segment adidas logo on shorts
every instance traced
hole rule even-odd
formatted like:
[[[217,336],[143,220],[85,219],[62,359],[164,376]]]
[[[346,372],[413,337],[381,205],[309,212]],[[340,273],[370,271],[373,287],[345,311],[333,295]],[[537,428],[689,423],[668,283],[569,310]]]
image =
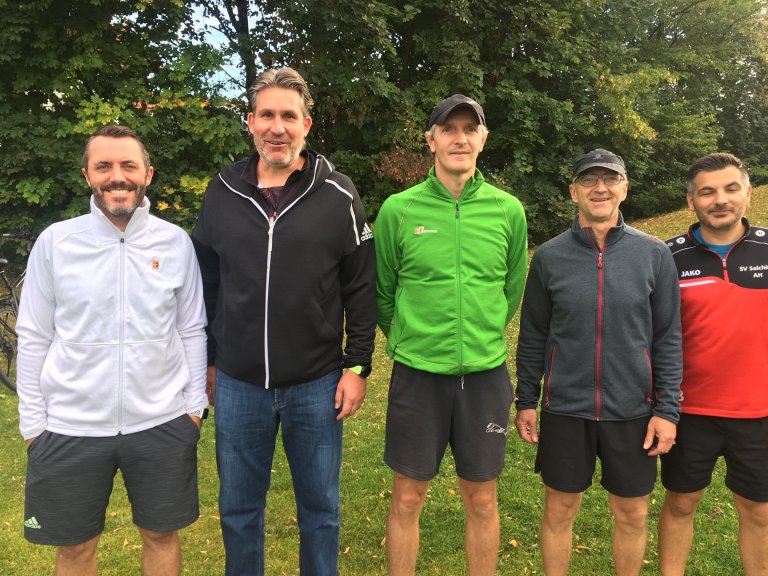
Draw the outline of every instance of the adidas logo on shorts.
[[[40,529],[43,527],[38,523],[37,518],[33,516],[25,521],[23,525],[27,528],[34,529]]]

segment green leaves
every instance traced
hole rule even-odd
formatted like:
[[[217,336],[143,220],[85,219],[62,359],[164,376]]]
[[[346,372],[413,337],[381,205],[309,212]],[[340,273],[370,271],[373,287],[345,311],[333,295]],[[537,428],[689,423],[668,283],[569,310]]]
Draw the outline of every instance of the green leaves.
[[[679,206],[684,198],[684,170],[695,157],[718,148],[731,150],[748,160],[754,178],[768,179],[768,97],[768,51],[764,0],[571,0],[496,0],[445,2],[434,0],[353,0],[286,2],[275,0],[138,0],[96,0],[0,2],[0,230],[11,229],[24,222],[39,230],[52,221],[87,208],[88,191],[79,173],[82,148],[87,136],[104,123],[127,123],[144,138],[157,172],[149,195],[164,207],[163,216],[188,226],[194,218],[201,185],[225,164],[249,152],[252,146],[244,128],[246,83],[267,66],[292,65],[306,77],[316,102],[309,143],[353,176],[372,215],[385,197],[414,180],[429,160],[423,134],[431,107],[456,91],[472,96],[484,106],[491,133],[479,163],[487,176],[521,197],[529,210],[531,238],[538,242],[559,232],[572,213],[567,187],[572,162],[594,146],[612,149],[626,159],[632,188],[623,210],[636,217]]]

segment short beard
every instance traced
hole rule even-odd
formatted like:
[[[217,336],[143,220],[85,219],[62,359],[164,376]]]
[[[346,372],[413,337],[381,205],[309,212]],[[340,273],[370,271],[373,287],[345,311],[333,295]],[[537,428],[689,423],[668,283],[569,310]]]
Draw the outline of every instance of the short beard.
[[[147,187],[139,185],[131,186],[112,186],[105,187],[108,191],[112,188],[118,188],[122,187],[130,190],[135,188],[136,192],[135,201],[129,205],[125,205],[121,204],[113,207],[108,206],[104,200],[104,196],[106,192],[98,187],[92,186],[91,188],[96,204],[102,211],[107,212],[114,217],[120,220],[129,221],[136,209],[142,204],[146,194]]]

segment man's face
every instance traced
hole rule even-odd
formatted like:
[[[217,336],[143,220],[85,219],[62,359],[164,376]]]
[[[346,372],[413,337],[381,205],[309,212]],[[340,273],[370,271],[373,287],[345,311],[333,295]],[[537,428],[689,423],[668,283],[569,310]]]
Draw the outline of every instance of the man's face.
[[[434,137],[427,133],[426,138],[428,144],[435,157],[435,167],[438,177],[443,173],[458,176],[474,175],[478,155],[482,150],[488,134],[482,130],[475,114],[466,108],[458,108],[451,113],[444,124],[435,126]]]
[[[687,195],[688,207],[695,212],[703,228],[716,232],[729,231],[741,226],[741,219],[744,215],[751,199],[751,186],[746,185],[742,174],[736,166],[730,166],[720,170],[708,172],[699,172],[693,180],[693,191]]]
[[[628,189],[628,182],[625,177],[618,183],[607,186],[603,178],[610,175],[617,176],[617,172],[602,167],[594,167],[582,172],[569,187],[570,192],[573,202],[578,205],[580,224],[585,227],[601,223],[612,223],[618,218],[619,205],[626,197]],[[590,175],[601,176],[593,186],[583,185],[579,180],[584,176]]]
[[[88,150],[88,165],[82,171],[86,181],[91,188],[96,204],[113,223],[123,229],[136,209],[142,203],[153,174],[153,168],[145,165],[140,145],[135,139],[128,137],[117,138],[104,136],[98,136],[91,141]]]
[[[303,115],[301,95],[295,90],[278,87],[269,87],[259,92],[256,101],[256,108],[247,116],[248,125],[261,161],[276,169],[286,169],[292,167],[299,156],[312,123],[311,118]]]

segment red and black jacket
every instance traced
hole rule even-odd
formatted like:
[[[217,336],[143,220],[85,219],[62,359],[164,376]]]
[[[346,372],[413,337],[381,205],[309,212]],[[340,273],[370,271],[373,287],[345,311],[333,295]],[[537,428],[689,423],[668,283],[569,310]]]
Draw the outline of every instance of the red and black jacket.
[[[676,263],[680,282],[684,362],[681,408],[684,413],[736,418],[756,418],[768,416],[768,269],[768,229],[750,226],[747,220],[743,219],[746,232],[731,248],[724,259],[696,240],[693,233],[700,224],[694,224],[688,232],[667,241]]]

